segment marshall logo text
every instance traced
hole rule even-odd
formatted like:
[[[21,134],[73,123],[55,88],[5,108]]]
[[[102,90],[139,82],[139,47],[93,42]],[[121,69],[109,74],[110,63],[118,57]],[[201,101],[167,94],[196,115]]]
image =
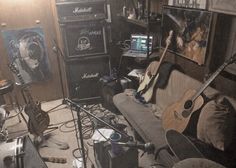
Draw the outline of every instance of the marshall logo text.
[[[99,73],[95,73],[87,74],[89,73],[84,73],[82,77],[80,78],[85,79],[97,78],[99,75]]]
[[[77,7],[73,10],[73,14],[77,14],[86,13],[91,13],[92,11],[92,7]]]

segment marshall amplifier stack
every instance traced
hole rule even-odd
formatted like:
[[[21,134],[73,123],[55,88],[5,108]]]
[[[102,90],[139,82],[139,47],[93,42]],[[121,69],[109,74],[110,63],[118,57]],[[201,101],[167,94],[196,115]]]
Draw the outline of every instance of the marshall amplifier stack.
[[[84,101],[96,99],[100,98],[101,96],[99,80],[103,75],[109,74],[110,70],[109,66],[110,64],[110,60],[109,55],[107,49],[107,29],[106,25],[107,13],[107,7],[106,0],[56,0],[56,5],[58,17],[58,21],[61,29],[61,33],[63,40],[65,57],[65,61],[67,78],[67,82],[69,97],[70,98],[77,101]]]

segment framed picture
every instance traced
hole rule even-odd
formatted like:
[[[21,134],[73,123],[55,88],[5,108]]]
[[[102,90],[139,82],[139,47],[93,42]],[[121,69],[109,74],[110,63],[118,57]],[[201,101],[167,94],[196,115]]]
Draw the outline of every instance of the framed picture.
[[[169,0],[168,3],[168,5],[180,7],[193,8],[206,9],[207,4],[207,0]]]
[[[236,15],[236,1],[234,0],[209,0],[209,10],[212,11],[222,13],[234,15]]]
[[[42,28],[38,27],[36,28],[31,28],[12,30],[6,30],[2,31],[3,40],[8,53],[8,58],[10,63],[15,65],[15,67],[19,70],[19,74],[20,74],[25,83],[29,83],[47,80],[50,76],[50,70],[47,52],[46,51],[44,34]],[[15,75],[15,80],[19,82],[17,77]]]
[[[163,6],[162,29],[162,34],[161,47],[165,47],[165,42],[170,30],[173,30],[173,34],[172,41],[168,49],[178,55],[182,56],[195,62],[200,65],[204,64],[207,47],[210,28],[211,23],[212,13],[204,10],[196,9],[184,8],[168,6]]]

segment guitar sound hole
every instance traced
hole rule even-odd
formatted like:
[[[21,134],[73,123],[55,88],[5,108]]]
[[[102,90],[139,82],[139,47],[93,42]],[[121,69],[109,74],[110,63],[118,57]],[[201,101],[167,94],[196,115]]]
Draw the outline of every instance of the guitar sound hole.
[[[185,102],[184,107],[186,109],[190,109],[192,107],[193,103],[191,100],[189,100]]]
[[[191,115],[191,110],[190,109],[192,108],[193,102],[190,100],[189,100],[185,102],[184,107],[186,109],[182,112],[182,116],[185,118],[189,117],[190,113]]]

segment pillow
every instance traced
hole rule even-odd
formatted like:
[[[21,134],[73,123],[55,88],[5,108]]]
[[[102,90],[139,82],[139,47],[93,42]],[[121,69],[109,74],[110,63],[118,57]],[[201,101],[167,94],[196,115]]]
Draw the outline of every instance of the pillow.
[[[226,97],[222,96],[221,97],[215,100],[210,101],[202,108],[197,126],[197,138],[207,143],[212,145],[216,148],[223,151],[226,151],[230,146],[233,141],[235,133],[236,123],[236,114],[235,110],[232,105]]]

